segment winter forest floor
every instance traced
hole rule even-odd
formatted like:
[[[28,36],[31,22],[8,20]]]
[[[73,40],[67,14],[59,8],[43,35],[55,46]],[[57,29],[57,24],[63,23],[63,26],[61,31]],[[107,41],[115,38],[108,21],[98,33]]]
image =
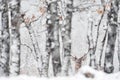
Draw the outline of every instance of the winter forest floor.
[[[33,76],[19,75],[21,76],[11,77],[1,77],[0,80],[120,80],[120,72],[111,74],[107,74],[100,71],[97,71],[87,66],[83,66],[77,73],[77,74],[73,76],[63,77],[64,76],[60,77],[56,77],[46,78],[41,78]]]

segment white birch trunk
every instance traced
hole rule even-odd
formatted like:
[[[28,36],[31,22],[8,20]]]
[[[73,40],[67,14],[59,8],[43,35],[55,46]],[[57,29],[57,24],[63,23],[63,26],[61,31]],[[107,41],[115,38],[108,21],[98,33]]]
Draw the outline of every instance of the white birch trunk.
[[[117,35],[118,39],[118,52],[117,50],[118,55],[119,67],[119,72],[120,70],[120,24],[118,27],[118,37]]]
[[[103,7],[103,12],[99,21],[98,27],[100,28],[98,31],[98,33],[96,41],[96,45],[95,49],[96,47],[95,52],[96,58],[95,56],[96,64],[96,69],[98,69],[98,71],[101,67],[102,68],[101,62],[102,64],[101,60],[102,61],[104,46],[105,46],[105,42],[107,35],[107,22],[106,24],[107,20],[107,12],[105,8],[105,5],[107,4],[102,3],[104,4]],[[101,35],[101,33],[102,33],[102,34]]]
[[[108,39],[107,37],[108,40],[106,48],[105,56],[105,60],[104,67],[105,65],[104,70],[104,71],[108,73],[112,73],[114,69],[113,62],[114,48],[115,46],[116,36],[118,24],[117,25],[118,13],[119,0],[114,0],[113,2],[112,0],[111,7],[110,11],[107,16],[108,18],[107,17],[108,21]]]
[[[11,57],[10,70],[10,76],[15,76],[20,74],[20,34],[19,30],[20,24],[20,12],[19,14],[20,6],[20,0],[9,0],[9,9],[11,14],[9,14],[9,17],[11,20],[12,21],[8,22],[12,24],[9,24],[10,28],[10,40],[11,38],[10,42],[11,46],[10,47],[10,51],[11,55],[10,53]]]
[[[0,60],[0,76],[8,76],[9,74],[9,36],[8,21],[8,16],[7,12],[8,14],[7,0],[2,0],[0,1],[0,5],[1,19],[1,23],[3,24],[1,24],[0,39],[0,44],[1,42],[0,47],[0,55],[1,53]]]
[[[2,44],[2,11],[0,11],[0,56],[1,56]]]
[[[117,36],[118,46],[117,44],[118,48],[118,52],[117,50],[118,55],[119,67],[119,72],[120,70],[120,8],[119,6],[118,17],[118,25]]]
[[[62,34],[63,47],[64,59],[62,67],[62,75],[69,75],[69,70],[71,67],[71,59],[70,61],[71,57],[71,31],[72,17],[73,4],[73,0],[68,0],[64,3],[67,3],[65,4],[66,8],[66,12],[64,13],[66,13],[65,20],[64,19],[65,23],[63,27],[62,25],[62,29],[61,36]]]
[[[95,68],[95,54],[94,56],[95,47],[93,39],[93,21],[88,21],[88,36],[87,34],[89,48],[88,52],[90,55],[90,61],[89,65],[94,68]]]
[[[48,9],[48,13],[50,16],[47,21],[48,26],[47,29],[47,36],[46,49],[49,55],[52,55],[52,60],[53,68],[54,76],[57,76],[61,71],[61,62],[60,57],[59,42],[59,24],[58,17],[57,12],[58,14],[57,8],[58,6],[57,1],[52,1],[54,2],[49,3]]]

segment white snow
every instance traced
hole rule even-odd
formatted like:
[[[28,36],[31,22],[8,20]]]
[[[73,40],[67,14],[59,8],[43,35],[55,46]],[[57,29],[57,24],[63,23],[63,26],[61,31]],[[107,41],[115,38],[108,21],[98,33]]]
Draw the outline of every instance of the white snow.
[[[0,80],[120,80],[120,75],[119,77],[120,73],[120,72],[112,74],[107,74],[103,72],[99,71],[97,71],[87,66],[83,66],[76,75],[67,77],[59,77],[45,78],[41,78],[33,76],[22,75],[15,77],[1,77]],[[90,77],[85,77],[88,76]]]

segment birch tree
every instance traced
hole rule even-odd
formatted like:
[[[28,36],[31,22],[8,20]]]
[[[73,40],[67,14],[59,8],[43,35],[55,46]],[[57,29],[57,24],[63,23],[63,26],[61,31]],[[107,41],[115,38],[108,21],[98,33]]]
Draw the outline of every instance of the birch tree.
[[[23,16],[24,21],[26,25],[25,27],[29,30],[28,31],[32,44],[34,53],[33,51],[33,55],[35,52],[35,56],[34,57],[37,63],[37,69],[39,73],[40,76],[43,77],[48,77],[48,70],[49,58],[49,54],[45,52],[46,53],[42,53],[42,51],[40,49],[39,45],[40,43],[38,41],[39,34],[35,34],[35,31],[33,27],[35,25],[31,25],[37,21],[43,20],[41,18],[46,12],[46,6],[45,8],[46,2],[43,0],[44,1],[40,0],[42,4],[43,5],[45,6],[43,7],[44,6],[40,7],[40,11],[41,15],[36,17],[37,16],[33,14],[32,17],[27,17],[27,14],[24,13]],[[29,14],[29,11],[28,12]]]
[[[23,17],[24,21],[26,25],[25,26],[28,30],[29,35],[32,42],[33,49],[35,54],[35,57],[34,57],[37,63],[37,68],[40,76],[42,76],[42,57],[40,53],[40,49],[37,41],[36,36],[32,27],[31,24],[37,20],[39,19],[34,19],[32,20],[28,18],[24,18],[24,15]]]
[[[50,2],[48,6],[48,12],[49,16],[47,20],[48,27],[47,28],[47,34],[48,32],[47,36],[47,40],[46,47],[48,54],[52,55],[52,62],[53,68],[54,76],[57,76],[60,71],[61,73],[61,65],[60,58],[59,43],[59,24],[57,12],[57,0]]]
[[[96,59],[96,68],[98,69],[102,68],[101,65],[102,62],[101,61],[103,55],[104,45],[105,47],[105,42],[107,34],[107,26],[106,28],[107,24],[106,26],[107,22],[106,24],[107,18],[106,20],[107,13],[106,9],[107,10],[105,6],[108,5],[104,3],[106,2],[103,0],[101,0],[101,4],[102,10],[101,9],[102,12],[99,22],[98,22],[97,35],[96,41],[95,52],[94,52],[96,56],[95,61]],[[100,33],[103,32],[103,34],[101,37]]]
[[[0,36],[0,44],[1,42],[0,47],[0,56],[1,54],[0,59],[0,76],[8,76],[9,74],[9,36],[8,21],[8,6],[7,8],[8,4],[7,6],[7,0],[0,0],[0,6],[1,18],[1,22],[0,31],[1,29],[0,33],[1,31]]]
[[[95,49],[94,45],[93,36],[93,32],[92,34],[93,30],[93,21],[90,21],[89,19],[88,23],[89,27],[88,25],[88,36],[87,34],[89,48],[88,53],[89,51],[90,57],[90,61],[89,65],[93,67],[95,67],[95,58],[94,60],[95,55],[93,54],[95,50],[94,47]]]
[[[117,32],[118,30],[117,35],[117,36],[118,46],[117,44],[118,48],[118,52],[117,50],[118,55],[119,67],[119,72],[120,70],[120,17],[119,19],[120,14],[120,10],[119,8],[118,17],[118,26],[119,24],[118,28]]]
[[[62,25],[62,29],[61,27],[62,30],[61,33],[62,37],[63,47],[64,59],[62,67],[62,74],[67,75],[69,75],[69,70],[71,66],[71,59],[70,61],[71,53],[71,30],[72,18],[73,4],[73,0],[68,0],[64,2],[66,3],[65,6],[66,7],[65,12],[66,16],[64,16],[65,18],[64,19],[64,23],[65,23],[63,27]]]
[[[118,26],[118,37],[117,35],[118,39],[118,52],[117,50],[118,55],[119,67],[119,72],[120,70],[120,26]]]
[[[108,39],[105,53],[105,60],[104,67],[104,71],[108,73],[112,73],[114,69],[113,62],[114,46],[115,48],[116,35],[118,24],[117,25],[118,14],[119,4],[119,0],[113,0],[111,3],[111,8],[107,16],[108,22],[108,35],[107,39]]]
[[[2,49],[2,9],[0,9],[0,54]],[[0,3],[2,3],[1,1]],[[0,4],[1,5],[1,4]],[[1,7],[1,6],[0,6]]]
[[[10,10],[9,15],[9,19],[12,19],[10,20],[9,21],[10,36],[10,45],[11,43],[10,50],[10,54],[11,58],[9,59],[11,59],[10,64],[10,76],[14,76],[20,74],[20,34],[19,30],[20,26],[20,0],[9,0],[9,12]]]
[[[33,51],[34,54],[35,52],[35,56],[34,57],[37,63],[37,69],[39,73],[39,76],[44,77],[48,77],[48,70],[49,58],[49,54],[45,53],[46,54],[42,54],[39,46],[39,42],[37,40],[37,36],[39,35],[36,35],[34,30],[32,26],[32,22],[33,23],[39,20],[40,18],[41,17],[35,18],[34,14],[32,17],[33,18],[25,17],[25,13],[23,17],[23,18],[26,25],[25,26],[28,30],[29,35],[32,43],[34,53]]]

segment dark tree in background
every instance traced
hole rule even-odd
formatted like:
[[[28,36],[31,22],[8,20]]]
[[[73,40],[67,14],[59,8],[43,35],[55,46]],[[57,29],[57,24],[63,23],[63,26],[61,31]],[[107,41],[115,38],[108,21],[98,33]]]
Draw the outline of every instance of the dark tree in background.
[[[108,33],[107,44],[105,54],[105,60],[104,67],[104,71],[108,73],[112,73],[114,69],[113,62],[113,57],[114,53],[115,49],[114,51],[116,38],[118,23],[117,25],[118,19],[118,14],[119,4],[119,0],[113,0],[111,4],[111,8],[107,16],[108,20]]]

